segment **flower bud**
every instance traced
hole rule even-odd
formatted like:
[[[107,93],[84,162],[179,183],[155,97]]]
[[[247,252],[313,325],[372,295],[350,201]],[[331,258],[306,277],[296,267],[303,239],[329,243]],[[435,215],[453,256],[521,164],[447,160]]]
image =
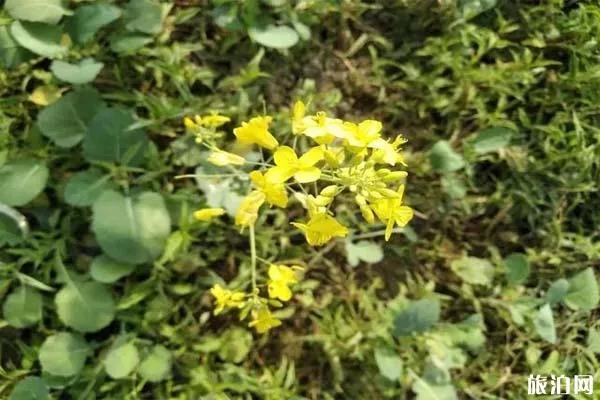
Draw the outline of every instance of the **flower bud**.
[[[336,185],[330,185],[321,190],[320,194],[323,196],[328,197],[333,197],[337,194],[338,186]]]
[[[326,197],[321,195],[317,195],[314,201],[315,206],[316,205],[322,207],[324,207],[328,205],[333,201],[333,197]]]
[[[408,174],[406,171],[394,171],[382,179],[386,182],[393,182],[402,180],[406,178]]]
[[[373,224],[375,219],[374,218],[374,214],[370,207],[366,205],[361,205],[360,208],[361,213],[363,217],[369,224]]]
[[[380,188],[376,190],[386,198],[397,198],[399,197],[399,193],[391,189],[387,188]]]
[[[364,206],[367,204],[366,199],[365,197],[359,194],[358,193],[355,197],[355,199],[356,203],[360,206]]]

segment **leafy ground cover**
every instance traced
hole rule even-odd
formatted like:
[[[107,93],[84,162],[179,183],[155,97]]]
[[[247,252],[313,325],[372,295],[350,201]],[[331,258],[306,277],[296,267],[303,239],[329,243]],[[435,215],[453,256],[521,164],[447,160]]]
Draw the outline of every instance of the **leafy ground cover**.
[[[600,7],[594,1],[353,1],[155,1],[147,0],[79,2],[5,0],[0,15],[0,345],[0,398],[19,399],[421,399],[526,399],[528,374],[597,375],[600,346],[597,273],[599,267],[600,97]],[[386,243],[382,231],[353,220],[360,228],[322,248],[311,248],[287,222],[293,215],[271,209],[257,221],[257,246],[263,258],[301,262],[306,276],[294,287],[295,297],[276,313],[284,324],[261,336],[231,314],[214,315],[210,288],[217,283],[241,290],[249,286],[248,241],[227,217],[203,224],[193,220],[193,211],[204,206],[223,207],[233,216],[245,190],[233,179],[177,179],[181,175],[210,173],[212,168],[181,122],[185,116],[215,112],[230,117],[223,143],[232,143],[232,130],[255,115],[270,114],[280,129],[288,125],[292,104],[299,99],[316,109],[353,121],[380,119],[390,137],[403,133],[409,174],[404,200],[416,211],[414,220]],[[350,218],[349,203],[336,209]]]

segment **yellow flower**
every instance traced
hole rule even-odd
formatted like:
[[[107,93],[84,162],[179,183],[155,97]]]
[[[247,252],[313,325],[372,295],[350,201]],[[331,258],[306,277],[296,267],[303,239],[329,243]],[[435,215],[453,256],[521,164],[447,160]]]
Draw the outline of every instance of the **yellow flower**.
[[[206,209],[201,209],[194,212],[194,218],[199,221],[209,221],[214,218],[218,217],[225,214],[226,211],[222,208],[204,208]]]
[[[250,327],[254,327],[258,333],[266,333],[271,329],[281,325],[281,321],[273,316],[269,309],[265,307],[260,309],[255,315],[253,315],[254,318],[249,324]]]
[[[382,140],[377,140],[369,147],[373,147],[373,152],[370,159],[374,162],[379,163],[383,162],[388,164],[394,166],[398,163],[406,166],[404,159],[401,153],[400,146],[406,142],[406,140],[403,136],[399,135],[392,143]]]
[[[187,117],[186,116],[183,120],[184,125],[187,131],[193,131],[197,129],[198,127],[198,126],[191,118]]]
[[[318,144],[330,144],[337,137],[344,137],[345,135],[343,121],[339,119],[330,118],[325,115],[327,114],[323,112],[319,112],[314,116],[304,117],[302,121],[304,129],[302,133],[307,136],[313,138]]]
[[[413,217],[414,212],[409,206],[402,206],[402,201],[404,189],[404,185],[400,185],[397,192],[398,196],[394,198],[388,198],[374,202],[372,205],[372,209],[380,220],[386,224],[385,241],[389,240],[393,229],[396,223],[400,227],[405,226]]]
[[[321,175],[320,169],[313,166],[324,158],[323,151],[320,147],[313,148],[299,158],[291,147],[283,146],[275,150],[274,157],[276,166],[268,170],[265,175],[268,180],[274,182],[285,182],[292,176],[300,183],[306,183],[313,182],[319,179]]]
[[[238,155],[217,149],[217,150],[212,151],[207,160],[211,163],[218,166],[236,165],[239,166],[244,165],[245,159]]]
[[[303,120],[305,113],[305,106],[302,101],[298,101],[293,105],[292,116],[292,131],[294,135],[299,135],[304,131],[305,127]]]
[[[241,143],[248,144],[257,144],[260,146],[271,150],[278,146],[278,142],[277,141],[268,130],[270,124],[272,120],[272,118],[268,116],[264,117],[257,117],[253,118],[248,122],[243,122],[242,126],[234,129],[234,134]]]
[[[349,122],[344,123],[345,133],[345,138],[348,146],[356,148],[360,150],[367,147],[372,147],[380,138],[380,133],[383,127],[380,121],[373,120],[365,120],[358,124],[356,124]],[[380,146],[382,143],[377,142]],[[381,142],[385,142],[382,138]]]
[[[270,205],[274,205],[281,208],[285,208],[288,203],[288,196],[283,183],[275,183],[268,180],[266,178],[260,171],[251,171],[249,175],[252,182],[265,196],[267,201]]]
[[[292,295],[292,292],[288,286],[298,282],[294,269],[283,265],[279,265],[271,264],[268,273],[269,278],[268,285],[268,289],[269,297],[283,301],[289,301]]]
[[[348,229],[337,221],[336,219],[324,213],[313,214],[307,224],[297,223],[291,223],[301,230],[305,234],[307,241],[310,245],[317,246],[325,244],[334,237],[345,237],[348,233]]]
[[[222,115],[216,114],[211,114],[200,118],[199,121],[200,124],[209,127],[215,128],[219,127],[228,122],[232,120],[228,117]]]
[[[225,289],[218,284],[216,284],[210,289],[210,293],[215,297],[216,303],[214,314],[217,315],[222,312],[226,308],[240,308],[244,307],[245,303],[245,293],[237,291],[236,292]]]
[[[244,227],[252,226],[256,221],[258,217],[258,211],[264,202],[266,198],[265,194],[261,191],[252,191],[242,200],[235,217],[235,224]]]

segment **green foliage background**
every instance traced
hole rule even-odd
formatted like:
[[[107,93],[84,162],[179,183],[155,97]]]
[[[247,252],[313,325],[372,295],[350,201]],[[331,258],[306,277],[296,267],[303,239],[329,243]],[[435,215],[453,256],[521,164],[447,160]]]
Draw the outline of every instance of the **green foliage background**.
[[[528,374],[599,375],[600,332],[598,317],[600,139],[600,7],[595,1],[439,0],[321,0],[317,1],[255,0],[115,1],[5,0],[0,16],[0,320],[0,398],[14,399],[413,399],[524,399]],[[285,129],[291,103],[298,98],[350,120],[382,119],[388,132],[406,135],[410,173],[405,200],[419,212],[409,227],[389,243],[361,228],[344,241],[314,251],[289,231],[286,216],[269,210],[259,223],[259,250],[264,258],[303,259],[309,267],[293,301],[279,313],[285,324],[267,336],[258,336],[230,316],[213,317],[208,287],[225,281],[240,289],[248,282],[247,243],[227,219],[204,225],[192,222],[191,211],[206,204],[233,209],[242,190],[233,183],[174,179],[209,167],[182,127],[183,116],[217,111],[233,118],[226,130],[263,111],[275,116],[274,133]]]

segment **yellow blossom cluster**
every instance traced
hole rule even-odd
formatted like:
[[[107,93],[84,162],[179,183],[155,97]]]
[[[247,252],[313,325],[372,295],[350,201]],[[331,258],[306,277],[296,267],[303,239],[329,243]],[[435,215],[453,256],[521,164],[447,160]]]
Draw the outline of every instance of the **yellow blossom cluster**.
[[[404,226],[413,218],[413,210],[402,203],[407,172],[401,168],[406,166],[402,153],[402,145],[407,141],[400,135],[390,139],[382,136],[383,126],[381,122],[369,119],[357,123],[330,117],[324,111],[307,116],[305,103],[297,102],[292,109],[290,134],[275,135],[270,131],[273,120],[270,116],[254,117],[232,131],[238,142],[246,147],[256,145],[260,148],[261,162],[250,163],[241,155],[219,149],[210,133],[228,122],[229,118],[215,114],[202,117],[186,118],[184,124],[187,130],[197,135],[197,141],[210,149],[207,161],[215,165],[232,169],[247,177],[250,189],[243,199],[235,216],[235,224],[242,229],[249,228],[251,245],[254,250],[254,229],[264,205],[285,209],[293,206],[292,198],[306,210],[306,218],[291,222],[305,237],[310,246],[322,246],[333,239],[346,237],[350,230],[333,214],[333,203],[340,198],[351,199],[367,224],[381,223],[385,226],[384,235],[388,241],[396,226]],[[215,314],[227,308],[242,308],[241,315],[253,315],[250,324],[260,333],[282,324],[270,311],[269,306],[290,300],[292,296],[291,286],[298,283],[297,272],[300,268],[271,263],[268,267],[266,289],[269,298],[261,298],[255,277],[256,256],[253,252],[251,256],[253,270],[252,293],[231,292],[217,285],[210,290],[216,300]],[[223,209],[205,209],[196,211],[195,216],[198,221],[207,221],[225,214]]]

